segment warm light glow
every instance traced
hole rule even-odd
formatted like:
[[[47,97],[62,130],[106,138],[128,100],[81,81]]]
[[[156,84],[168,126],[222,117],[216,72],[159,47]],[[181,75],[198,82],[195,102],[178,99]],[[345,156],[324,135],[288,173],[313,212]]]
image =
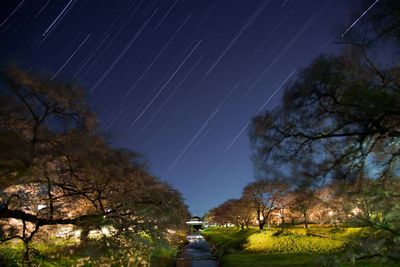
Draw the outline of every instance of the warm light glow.
[[[355,209],[354,207],[351,211],[351,213],[355,216],[359,215],[362,211],[361,212],[361,208],[360,210],[357,206]]]
[[[104,226],[101,228],[102,235],[103,234],[106,236],[110,236],[110,232],[108,227]]]
[[[41,204],[40,204],[37,206],[37,210],[39,211],[47,207],[45,206],[47,205]]]

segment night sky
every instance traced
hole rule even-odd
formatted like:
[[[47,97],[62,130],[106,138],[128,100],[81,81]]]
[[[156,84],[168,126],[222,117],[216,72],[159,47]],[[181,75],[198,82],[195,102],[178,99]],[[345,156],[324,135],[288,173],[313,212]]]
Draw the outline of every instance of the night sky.
[[[101,129],[108,135],[113,146],[128,148],[142,153],[148,161],[151,173],[181,191],[192,213],[200,215],[229,198],[239,197],[244,186],[253,180],[253,174],[247,128],[250,118],[258,112],[272,108],[279,104],[285,83],[319,54],[338,51],[340,47],[334,43],[341,30],[351,25],[359,14],[359,2],[338,0],[261,0],[196,0],[131,0],[0,0],[0,66],[14,63],[26,68],[50,73],[53,79],[74,80],[86,89],[91,106],[98,114]]]

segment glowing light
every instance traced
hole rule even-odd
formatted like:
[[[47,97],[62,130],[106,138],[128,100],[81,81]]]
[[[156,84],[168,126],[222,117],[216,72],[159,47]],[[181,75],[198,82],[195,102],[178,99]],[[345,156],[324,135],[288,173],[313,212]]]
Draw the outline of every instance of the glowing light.
[[[355,209],[354,207],[351,211],[351,213],[355,216],[359,215],[362,211],[361,212],[361,208],[360,210],[357,206]]]
[[[47,207],[45,206],[47,205],[41,204],[40,204],[37,206],[37,210],[39,211]]]

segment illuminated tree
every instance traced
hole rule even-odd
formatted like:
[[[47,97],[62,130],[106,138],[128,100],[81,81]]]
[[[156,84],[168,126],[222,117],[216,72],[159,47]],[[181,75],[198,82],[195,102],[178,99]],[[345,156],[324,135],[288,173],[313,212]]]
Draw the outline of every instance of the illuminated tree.
[[[294,197],[289,205],[291,209],[291,210],[295,211],[301,214],[303,223],[304,224],[304,228],[308,228],[309,218],[311,214],[312,211],[318,203],[319,201],[316,197],[314,191],[309,189],[310,188],[299,188],[293,193]]]
[[[222,225],[234,224],[238,227],[240,227],[243,231],[244,227],[248,228],[250,223],[254,216],[254,214],[251,202],[244,198],[238,199],[230,199],[224,202],[218,206],[212,209],[207,213],[206,218],[207,221]]]
[[[261,180],[250,183],[246,186],[243,191],[243,197],[248,200],[252,202],[254,211],[255,211],[258,224],[260,230],[262,230],[267,222],[269,227],[269,220],[272,212],[277,209],[279,202],[283,197],[286,192],[286,185],[281,182],[275,181]]]
[[[2,90],[0,96],[0,185],[2,190],[0,210],[0,219],[4,221],[15,220],[19,222],[20,229],[3,233],[2,242],[16,238],[23,241],[26,248],[24,259],[29,265],[30,243],[43,227],[54,225],[74,225],[84,230],[82,236],[84,240],[89,230],[111,225],[117,230],[116,239],[128,234],[146,233],[152,236],[162,238],[166,229],[183,228],[188,212],[181,195],[169,185],[161,182],[148,173],[137,154],[129,151],[112,148],[98,132],[96,125],[96,119],[86,104],[83,91],[75,85],[54,81],[43,75],[27,72],[15,67],[5,70],[4,80],[7,87]]]

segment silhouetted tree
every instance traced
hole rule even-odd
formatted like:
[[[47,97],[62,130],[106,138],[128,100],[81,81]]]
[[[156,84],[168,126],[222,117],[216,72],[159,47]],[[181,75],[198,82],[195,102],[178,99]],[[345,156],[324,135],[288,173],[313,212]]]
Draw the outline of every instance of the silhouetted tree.
[[[254,118],[251,133],[251,138],[258,161],[269,166],[279,165],[303,158],[309,158],[319,167],[320,177],[326,181],[345,180],[341,195],[342,202],[337,205],[344,213],[348,213],[346,203],[354,197],[358,195],[358,205],[365,206],[364,212],[359,213],[361,224],[386,232],[394,245],[400,234],[398,190],[400,182],[398,172],[400,149],[400,73],[397,61],[391,60],[398,57],[399,25],[400,4],[396,1],[387,1],[376,4],[372,11],[357,25],[358,31],[353,30],[343,35],[339,42],[346,45],[341,53],[333,55],[322,55],[299,73],[297,79],[289,84],[284,92],[283,104]],[[374,49],[379,48],[381,53],[384,47],[392,48],[383,56],[375,57]]]
[[[372,166],[381,170],[379,174],[380,188],[389,188],[388,194],[394,194],[386,184],[394,182],[397,178],[396,170],[399,158],[399,146],[400,90],[399,75],[395,75],[397,67],[390,68],[377,72],[376,67],[370,60],[361,54],[345,52],[337,56],[322,56],[316,60],[300,74],[298,80],[288,87],[284,95],[283,105],[254,119],[252,139],[257,151],[258,157],[263,157],[265,161],[272,161],[283,163],[296,158],[308,157],[315,159],[315,164],[319,164],[322,173],[321,177],[335,179],[345,179],[355,181],[363,177],[363,173]],[[378,157],[380,161],[373,160]]]

